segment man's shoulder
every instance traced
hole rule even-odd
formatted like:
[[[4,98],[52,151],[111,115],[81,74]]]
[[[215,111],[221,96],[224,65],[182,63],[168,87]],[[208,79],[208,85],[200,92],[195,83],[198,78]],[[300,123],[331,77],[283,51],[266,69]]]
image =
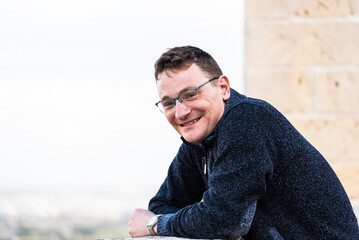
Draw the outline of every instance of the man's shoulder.
[[[226,105],[227,111],[231,111],[234,107],[237,110],[257,110],[262,111],[264,110],[268,112],[277,111],[272,105],[264,100],[247,96],[239,93],[231,88],[231,96]]]
[[[237,138],[240,136],[253,137],[264,136],[265,133],[274,132],[282,132],[290,125],[288,120],[279,111],[266,101],[259,99],[247,97],[240,97],[229,103],[229,105],[218,125],[217,131],[219,136],[226,137],[230,136]]]
[[[243,120],[258,121],[269,120],[267,119],[276,116],[282,116],[282,114],[274,107],[269,103],[263,100],[249,97],[242,95],[238,96],[237,93],[232,101],[228,101],[228,104],[225,111],[223,120],[227,121],[243,119]]]

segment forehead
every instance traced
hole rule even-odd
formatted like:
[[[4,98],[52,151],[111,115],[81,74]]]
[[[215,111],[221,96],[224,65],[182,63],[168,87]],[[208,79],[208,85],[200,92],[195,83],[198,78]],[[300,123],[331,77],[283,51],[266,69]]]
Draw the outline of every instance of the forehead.
[[[180,70],[171,70],[165,71],[159,74],[159,77],[157,83],[157,88],[160,99],[167,98],[172,98],[177,97],[178,94],[186,90],[198,87],[201,84],[208,78],[203,72],[196,64],[192,64],[188,69]]]

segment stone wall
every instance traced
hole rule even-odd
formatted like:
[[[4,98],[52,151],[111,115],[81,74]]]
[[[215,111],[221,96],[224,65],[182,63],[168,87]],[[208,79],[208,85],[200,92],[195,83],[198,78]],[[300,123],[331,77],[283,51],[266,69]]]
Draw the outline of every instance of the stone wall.
[[[245,35],[245,93],[250,96],[266,100],[286,115],[295,126],[326,158],[339,176],[351,199],[359,197],[359,0],[247,0],[246,4]]]

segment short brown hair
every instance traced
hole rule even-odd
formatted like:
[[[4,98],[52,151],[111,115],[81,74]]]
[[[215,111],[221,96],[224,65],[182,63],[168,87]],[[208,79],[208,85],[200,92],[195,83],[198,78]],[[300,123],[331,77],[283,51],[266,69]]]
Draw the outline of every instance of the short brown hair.
[[[200,69],[210,77],[220,76],[222,75],[222,71],[216,62],[211,55],[204,51],[196,47],[190,46],[184,46],[180,47],[175,47],[170,49],[166,52],[162,54],[160,58],[156,61],[155,66],[155,77],[157,81],[159,74],[163,72],[169,70],[182,69],[186,69],[193,63],[197,64]]]

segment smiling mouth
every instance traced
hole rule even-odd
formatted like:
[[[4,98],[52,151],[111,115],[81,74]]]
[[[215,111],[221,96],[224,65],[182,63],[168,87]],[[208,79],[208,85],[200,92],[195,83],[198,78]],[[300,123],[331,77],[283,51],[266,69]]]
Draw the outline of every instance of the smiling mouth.
[[[201,117],[198,118],[183,124],[180,124],[180,126],[184,127],[190,125],[199,121]]]

